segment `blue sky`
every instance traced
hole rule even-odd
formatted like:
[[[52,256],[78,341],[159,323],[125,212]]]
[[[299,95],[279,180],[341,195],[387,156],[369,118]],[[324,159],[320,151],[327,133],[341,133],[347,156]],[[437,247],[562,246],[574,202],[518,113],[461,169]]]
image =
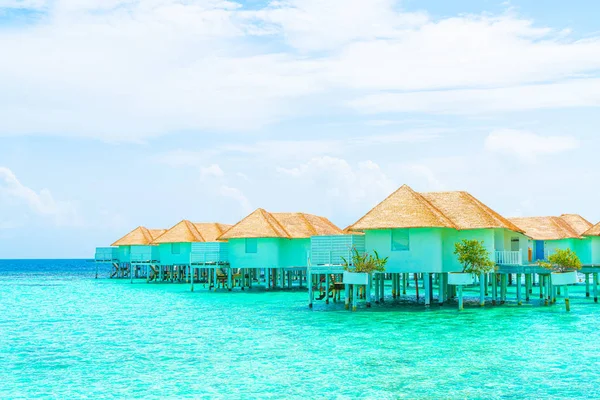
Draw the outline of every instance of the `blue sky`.
[[[285,1],[157,0],[0,0],[0,258],[90,257],[95,246],[107,245],[138,225],[165,229],[182,219],[234,223],[259,206],[272,211],[304,211],[326,216],[341,227],[353,222],[403,183],[419,191],[466,190],[505,216],[580,214],[595,223],[600,221],[597,156],[600,96],[600,3],[588,1],[491,1],[293,0]]]

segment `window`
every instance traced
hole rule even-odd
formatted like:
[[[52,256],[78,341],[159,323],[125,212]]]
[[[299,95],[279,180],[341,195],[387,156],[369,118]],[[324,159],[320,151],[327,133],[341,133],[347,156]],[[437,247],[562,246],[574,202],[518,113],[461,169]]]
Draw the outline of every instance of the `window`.
[[[520,249],[520,242],[518,237],[512,237],[511,240],[511,251],[519,251]]]
[[[171,248],[171,253],[174,254],[180,254],[181,251],[180,247],[180,243],[172,243]]]
[[[248,253],[257,253],[257,244],[258,240],[255,238],[246,238],[245,241],[245,252]]]
[[[391,251],[409,251],[409,229],[393,229],[391,236]]]

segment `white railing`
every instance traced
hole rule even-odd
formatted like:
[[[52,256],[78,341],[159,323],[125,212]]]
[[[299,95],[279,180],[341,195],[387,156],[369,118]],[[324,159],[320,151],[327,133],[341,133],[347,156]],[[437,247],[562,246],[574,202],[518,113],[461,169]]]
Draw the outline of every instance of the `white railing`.
[[[495,262],[500,265],[523,265],[522,257],[522,253],[519,251],[495,251]]]

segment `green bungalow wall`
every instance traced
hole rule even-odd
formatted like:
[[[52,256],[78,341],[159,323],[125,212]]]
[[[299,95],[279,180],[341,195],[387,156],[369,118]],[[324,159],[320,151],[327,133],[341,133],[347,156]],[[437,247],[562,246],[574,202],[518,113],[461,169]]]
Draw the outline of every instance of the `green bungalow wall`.
[[[188,265],[190,261],[191,245],[193,245],[189,242],[182,242],[180,243],[162,243],[158,245],[161,265]]]
[[[307,266],[307,255],[310,248],[310,239],[256,238],[258,239],[229,239],[228,243],[229,261],[232,268],[264,268],[303,267]]]
[[[600,237],[588,237],[590,238],[586,238],[590,241],[590,264],[596,265],[600,265]]]
[[[586,238],[582,239],[570,238],[572,239],[550,240],[544,241],[544,246],[545,252],[549,255],[557,250],[562,249],[560,250],[570,249],[577,254],[583,264],[592,264],[594,259],[594,249],[595,245],[600,250],[600,244],[595,244],[593,240],[595,238]],[[533,253],[535,262],[535,255],[536,241],[531,240],[530,243]],[[600,256],[600,252],[600,251],[596,253]],[[598,259],[600,262],[600,257]]]
[[[503,229],[456,230],[447,228],[411,228],[399,230],[408,232],[408,250],[392,250],[392,235],[394,230],[390,229],[384,230],[369,230],[365,232],[365,249],[370,252],[376,250],[380,256],[389,258],[386,268],[386,272],[452,272],[459,271],[463,268],[458,262],[454,253],[455,243],[464,239],[474,239],[482,241],[489,252],[494,258],[494,251],[511,250],[511,238],[518,238],[518,249],[513,251],[520,251],[526,256],[522,259],[526,261],[527,245],[527,238],[520,234]]]

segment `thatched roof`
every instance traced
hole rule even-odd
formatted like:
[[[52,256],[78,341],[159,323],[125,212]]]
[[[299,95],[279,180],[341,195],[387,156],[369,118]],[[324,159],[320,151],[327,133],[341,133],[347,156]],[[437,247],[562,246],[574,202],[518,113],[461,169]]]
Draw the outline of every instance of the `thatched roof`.
[[[591,228],[585,232],[584,231],[583,236],[600,236],[600,223],[598,223]]]
[[[584,218],[580,215],[576,214],[564,214],[559,217],[566,221],[580,236],[593,227],[593,224]]]
[[[460,230],[479,229],[502,228],[517,232],[523,231],[507,219],[488,207],[470,194],[463,191],[455,191],[453,192],[443,192],[421,193],[421,195],[453,222],[456,227]]]
[[[327,235],[339,235],[344,234],[343,231],[332,223],[326,218],[309,214],[301,213],[270,213],[262,209],[258,209],[240,221],[218,238],[220,240],[243,238],[308,238],[312,236]]]
[[[219,236],[232,226],[230,225],[215,223],[193,223],[187,220],[182,220],[153,241],[153,244],[168,243],[209,242],[215,242],[218,236]]]
[[[148,229],[144,227],[139,226],[112,244],[110,245],[113,246],[142,245],[149,245],[157,237],[166,231],[163,229]]]
[[[565,214],[558,217],[553,216],[541,217],[528,217],[510,218],[510,221],[521,228],[525,234],[535,240],[556,240],[572,238],[579,238],[593,225],[580,216],[573,214]]]
[[[408,185],[404,185],[376,206],[354,224],[346,229],[360,231],[378,229],[438,227],[451,228],[459,230],[494,228],[503,228],[519,232],[519,228],[466,192],[452,192],[418,193],[413,191]]]

